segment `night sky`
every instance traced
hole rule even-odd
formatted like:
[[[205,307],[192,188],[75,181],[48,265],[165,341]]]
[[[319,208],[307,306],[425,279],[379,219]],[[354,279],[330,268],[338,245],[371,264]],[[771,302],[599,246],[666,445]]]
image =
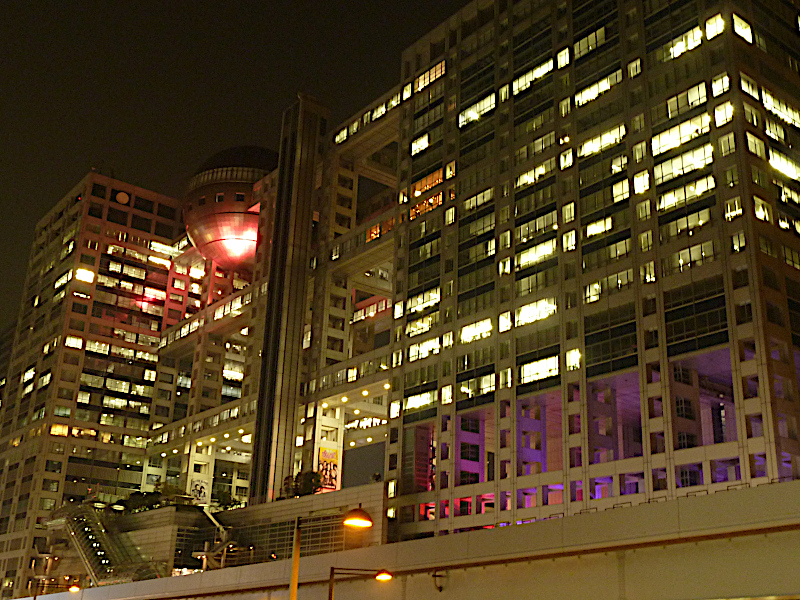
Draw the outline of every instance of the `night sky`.
[[[180,197],[187,179],[207,157],[226,147],[249,144],[277,147],[282,111],[292,103],[298,91],[310,93],[332,109],[334,125],[355,113],[400,81],[400,52],[466,4],[466,0],[312,0],[156,1],[143,0],[5,0],[0,3],[0,243],[0,326],[13,322],[18,310],[35,223],[92,168],[157,192]]]

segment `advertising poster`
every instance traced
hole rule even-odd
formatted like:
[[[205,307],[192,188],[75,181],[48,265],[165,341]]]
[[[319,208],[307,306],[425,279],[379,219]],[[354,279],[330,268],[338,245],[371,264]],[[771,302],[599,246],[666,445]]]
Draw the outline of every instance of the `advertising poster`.
[[[321,485],[323,489],[339,489],[338,472],[338,467],[339,453],[338,449],[324,448],[320,448],[319,455],[319,472],[321,476]]]

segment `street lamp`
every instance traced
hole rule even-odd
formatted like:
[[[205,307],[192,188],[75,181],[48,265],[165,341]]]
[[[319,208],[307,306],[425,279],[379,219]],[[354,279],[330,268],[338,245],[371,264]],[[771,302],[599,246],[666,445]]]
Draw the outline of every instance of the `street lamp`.
[[[55,584],[48,586],[44,586],[44,591],[47,593],[52,593],[62,591],[68,591],[73,594],[77,593],[81,591],[81,587],[77,584]],[[36,599],[41,595],[37,584],[33,597],[33,600],[38,600]]]
[[[295,520],[292,555],[292,563],[289,588],[289,600],[297,600],[297,596],[299,581],[299,565],[301,541],[301,517],[297,516]],[[347,512],[343,517],[342,524],[346,527],[363,529],[372,527],[374,523],[369,514],[359,504],[358,508],[353,509]]]
[[[330,572],[328,588],[328,600],[334,600],[334,593],[335,577],[336,573],[359,575],[364,574],[372,575],[376,581],[385,582],[392,580],[393,576],[390,572],[384,569],[376,571],[372,570],[358,569],[350,568],[330,567]]]

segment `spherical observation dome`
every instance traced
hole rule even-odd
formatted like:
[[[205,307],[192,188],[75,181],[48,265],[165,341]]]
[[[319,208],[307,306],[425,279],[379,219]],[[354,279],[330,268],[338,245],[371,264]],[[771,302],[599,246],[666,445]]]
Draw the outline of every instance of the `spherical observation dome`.
[[[252,185],[277,167],[278,157],[274,151],[255,146],[242,146],[223,150],[205,161],[190,181],[183,204],[184,219],[190,240],[204,258],[212,259],[225,269],[235,270],[249,267],[254,259],[258,235],[259,207],[254,205]]]

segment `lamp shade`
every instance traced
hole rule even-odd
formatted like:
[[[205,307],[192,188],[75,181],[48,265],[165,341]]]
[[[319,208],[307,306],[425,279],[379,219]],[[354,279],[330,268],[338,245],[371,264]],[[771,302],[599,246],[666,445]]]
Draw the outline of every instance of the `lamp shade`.
[[[373,526],[373,521],[370,515],[360,506],[359,507],[351,510],[346,513],[343,520],[343,526],[354,528],[368,528]]]

